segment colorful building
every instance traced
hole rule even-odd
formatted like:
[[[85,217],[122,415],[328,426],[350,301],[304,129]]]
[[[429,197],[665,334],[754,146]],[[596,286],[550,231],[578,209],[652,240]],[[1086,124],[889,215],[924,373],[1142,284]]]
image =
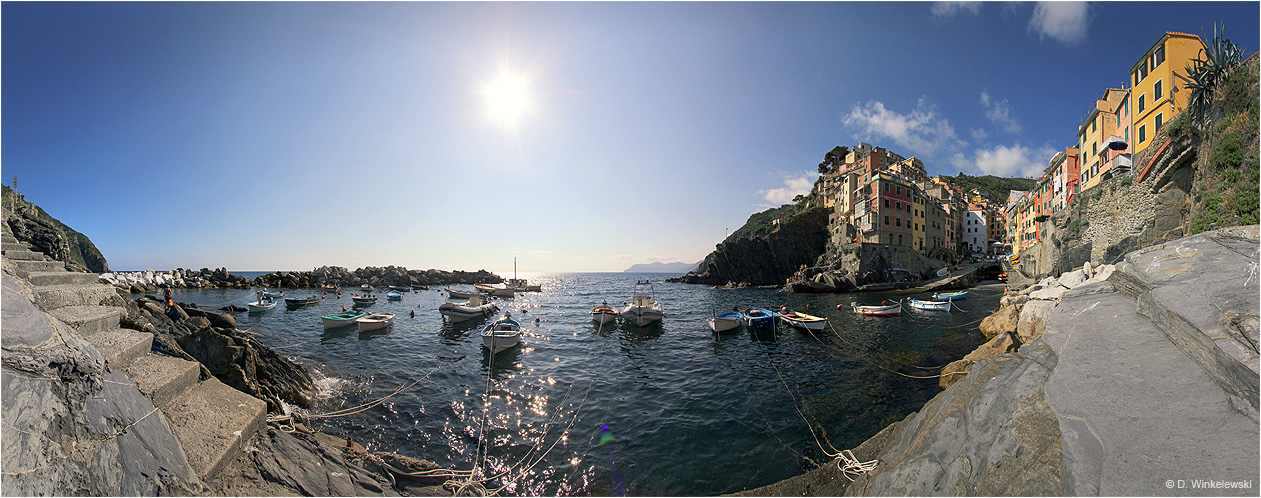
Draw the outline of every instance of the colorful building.
[[[1139,154],[1148,146],[1158,130],[1186,107],[1191,92],[1184,88],[1185,82],[1176,75],[1187,77],[1186,70],[1192,59],[1201,57],[1206,50],[1206,45],[1198,36],[1179,32],[1166,32],[1138,60],[1130,70],[1132,86],[1131,100],[1132,104],[1132,125],[1135,135],[1131,146],[1132,154]],[[1083,166],[1089,163],[1083,158]]]
[[[1106,152],[1105,138],[1115,135],[1119,128],[1118,115],[1128,103],[1129,90],[1110,88],[1104,91],[1103,98],[1097,100],[1078,130],[1077,136],[1078,140],[1077,147],[1080,151],[1081,169],[1079,181],[1081,190],[1085,191],[1097,185],[1101,178],[1101,173],[1107,169],[1100,169],[1103,165],[1101,149]]]

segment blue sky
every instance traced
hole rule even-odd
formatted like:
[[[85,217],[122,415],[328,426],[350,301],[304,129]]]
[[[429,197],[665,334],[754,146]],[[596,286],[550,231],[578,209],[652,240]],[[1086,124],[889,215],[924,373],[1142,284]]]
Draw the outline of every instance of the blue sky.
[[[1076,127],[1103,89],[1127,84],[1129,67],[1167,30],[1211,35],[1216,22],[1249,56],[1259,48],[1259,2],[951,3],[662,3],[301,3],[4,3],[1,8],[2,140],[0,177],[67,224],[89,236],[115,269],[228,267],[233,270],[304,270],[326,265],[509,271],[516,256],[523,271],[620,271],[636,263],[700,260],[752,213],[787,202],[810,187],[825,151],[864,141],[924,160],[930,174],[1034,175],[1075,136]]]

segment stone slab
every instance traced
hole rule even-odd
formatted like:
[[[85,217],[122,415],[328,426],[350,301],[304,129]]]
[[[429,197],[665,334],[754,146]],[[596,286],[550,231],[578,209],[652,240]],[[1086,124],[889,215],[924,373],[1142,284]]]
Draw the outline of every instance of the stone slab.
[[[91,273],[72,272],[63,270],[46,272],[40,271],[31,271],[28,276],[27,280],[37,286],[79,284],[98,284],[100,280],[97,274]]]
[[[65,263],[58,261],[26,260],[14,260],[13,263],[19,268],[28,272],[65,271]]]
[[[16,249],[3,252],[4,257],[14,260],[46,260],[46,256],[42,253],[23,249]]]
[[[164,410],[171,421],[176,435],[188,456],[190,464],[202,479],[212,477],[241,452],[244,444],[259,430],[265,419],[267,403],[232,388],[212,378],[199,384],[173,400]]]
[[[144,355],[152,348],[153,334],[128,329],[114,328],[114,329],[102,332],[86,337],[87,341],[95,347],[105,358],[111,368],[119,369],[131,364]]]
[[[1149,496],[1256,495],[1259,473],[1257,421],[1235,408],[1230,396],[1147,319],[1137,313],[1135,301],[1117,292],[1100,292],[1070,295],[1060,302],[1041,338],[1055,353],[1059,362],[1045,385],[1046,400],[1058,417],[1062,435],[1064,495]],[[1190,489],[1194,479],[1237,481],[1252,480],[1252,489]],[[1175,487],[1166,487],[1171,479]],[[1180,479],[1186,487],[1177,487]]]
[[[138,383],[140,391],[153,400],[155,405],[163,408],[170,401],[197,383],[201,367],[195,362],[163,355],[149,353],[138,358],[124,367],[131,378]]]
[[[110,306],[88,305],[81,306],[69,306],[58,308],[48,313],[73,327],[80,336],[87,337],[100,332],[114,329],[118,327],[122,313],[122,308]]]
[[[74,285],[60,285],[38,286],[35,293],[36,297],[35,301],[38,306],[46,311],[68,306],[98,305],[109,300],[118,300],[118,295],[113,286],[101,284],[95,284],[89,285],[78,284]]]

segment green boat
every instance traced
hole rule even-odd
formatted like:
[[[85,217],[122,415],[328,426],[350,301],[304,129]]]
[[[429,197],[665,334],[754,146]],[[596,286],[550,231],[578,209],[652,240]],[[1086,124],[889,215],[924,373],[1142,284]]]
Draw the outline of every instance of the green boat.
[[[356,324],[358,319],[366,315],[366,311],[356,310],[353,310],[322,316],[322,319],[325,329],[332,329]]]

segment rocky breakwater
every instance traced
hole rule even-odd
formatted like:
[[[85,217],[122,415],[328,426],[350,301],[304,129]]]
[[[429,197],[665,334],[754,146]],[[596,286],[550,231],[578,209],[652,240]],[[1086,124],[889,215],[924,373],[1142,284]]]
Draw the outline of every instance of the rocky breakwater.
[[[243,277],[229,273],[227,268],[191,270],[179,268],[174,270],[162,271],[148,270],[133,272],[114,272],[100,274],[101,281],[135,294],[151,292],[164,285],[176,288],[249,288],[254,285]]]
[[[1070,272],[1007,299],[1006,308],[986,325],[1013,345],[987,345],[999,353],[980,359],[919,411],[889,426],[854,450],[859,460],[880,460],[876,468],[849,481],[836,463],[749,494],[784,495],[804,489],[815,495],[1057,495],[1256,496],[1261,479],[1257,400],[1258,289],[1261,240],[1257,225],[1207,232],[1125,254],[1115,267]]]
[[[483,269],[475,272],[435,270],[410,270],[404,267],[393,266],[360,268],[352,271],[342,267],[324,266],[308,272],[276,272],[258,277],[254,281],[254,285],[270,287],[299,288],[318,287],[326,285],[349,286],[371,285],[375,287],[384,286],[439,285],[484,283],[495,284],[503,282],[501,277]]]

